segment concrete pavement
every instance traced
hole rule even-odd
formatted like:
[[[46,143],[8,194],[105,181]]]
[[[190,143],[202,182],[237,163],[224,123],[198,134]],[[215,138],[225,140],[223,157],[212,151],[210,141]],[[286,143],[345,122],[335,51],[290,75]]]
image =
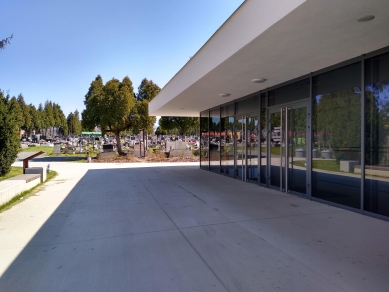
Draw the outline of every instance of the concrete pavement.
[[[389,222],[384,221],[274,191],[200,170],[197,164],[90,164],[53,162],[50,167],[60,174],[34,196],[0,215],[0,291],[382,291],[389,291]],[[36,161],[33,166],[41,166]]]

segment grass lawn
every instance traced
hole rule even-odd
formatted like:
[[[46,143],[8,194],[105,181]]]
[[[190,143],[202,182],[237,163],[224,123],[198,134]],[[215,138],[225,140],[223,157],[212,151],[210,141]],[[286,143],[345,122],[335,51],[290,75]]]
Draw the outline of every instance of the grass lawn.
[[[279,146],[272,146],[270,149],[272,155],[280,155],[280,151],[281,147]],[[292,148],[290,145],[289,150],[290,151],[289,154],[292,150],[294,151],[302,147],[298,147],[294,146],[294,148]],[[263,146],[261,146],[261,151],[262,153],[266,153],[266,150],[267,148]],[[286,149],[282,150],[285,151],[285,150]],[[285,152],[284,153],[285,155]]]
[[[340,168],[339,164],[337,164],[336,160],[313,160],[312,163],[312,168],[314,169],[318,169],[322,170],[331,171],[340,172]],[[292,163],[297,166],[305,167],[305,161],[296,161]]]
[[[49,147],[37,146],[35,147],[30,147],[22,149],[21,150],[20,152],[36,152],[43,151],[47,154],[45,155],[54,156],[85,156],[86,158],[87,152],[85,149],[83,153],[78,153],[72,154],[74,153],[68,153],[54,154],[52,153],[54,149],[53,147]],[[96,155],[100,152],[96,151],[90,151],[90,155],[93,157],[98,156]]]
[[[23,169],[24,168],[20,167],[11,166],[11,171],[7,174],[4,176],[0,176],[0,181],[2,181],[15,176],[23,174]]]
[[[20,153],[21,152],[37,152],[42,151],[46,152],[46,156],[47,155],[53,154],[52,153],[54,149],[54,147],[49,147],[37,146],[35,147],[30,147],[21,149]]]

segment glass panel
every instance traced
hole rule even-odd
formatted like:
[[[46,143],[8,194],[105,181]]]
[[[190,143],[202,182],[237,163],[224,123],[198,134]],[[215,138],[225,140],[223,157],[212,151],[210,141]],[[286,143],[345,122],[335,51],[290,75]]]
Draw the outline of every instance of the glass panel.
[[[209,113],[207,110],[206,112],[202,112],[200,115],[200,167],[204,169],[209,169],[209,128],[208,130],[209,124]]]
[[[364,202],[364,210],[389,217],[389,54],[385,54],[366,60],[365,65],[365,140],[365,179]],[[360,172],[360,167],[354,170]]]
[[[234,176],[234,138],[233,140],[234,135],[233,131],[234,125],[234,116],[226,117],[221,119],[221,144],[220,148],[221,152],[221,172],[232,177]]]
[[[242,115],[247,113],[252,112],[256,110],[259,110],[259,95],[257,95],[243,100],[241,101],[236,102],[236,115]]]
[[[266,93],[261,93],[260,98],[261,102],[260,100],[261,104],[261,109],[263,109],[267,107],[266,104],[267,106],[266,99]]]
[[[218,110],[214,110],[210,111],[209,127],[210,131],[209,142],[210,164],[210,170],[216,172],[220,172],[220,109],[216,109]]]
[[[269,96],[268,105],[269,107],[273,106],[287,103],[304,99],[308,99],[310,96],[310,79],[304,79],[304,80],[296,82],[292,84],[281,87],[271,91],[269,91]]]
[[[258,139],[259,135],[258,126],[259,121],[258,116],[249,116],[247,119],[247,146],[246,144],[247,152],[247,179],[250,181],[258,181],[258,150],[259,152],[258,145],[259,147]]]
[[[231,104],[221,107],[221,116],[222,118],[232,116],[234,116],[234,105],[235,107],[234,103],[232,104]]]
[[[236,150],[236,162],[235,166],[236,170],[236,177],[241,179],[244,177],[242,177],[245,165],[245,157],[246,145],[245,140],[246,142],[245,131],[245,125],[246,127],[245,117],[237,117],[236,120],[235,128],[236,134],[235,132]]]
[[[280,188],[280,163],[281,141],[281,112],[270,113],[270,154],[269,152],[270,158],[270,185],[276,187]]]
[[[356,165],[360,165],[361,139],[361,63],[357,63],[313,77],[313,134],[312,149],[317,155],[312,162],[312,196],[318,198],[354,208],[360,208],[360,184],[361,175],[354,171]]]
[[[262,184],[266,184],[267,170],[267,138],[266,117],[266,110],[264,107],[261,111],[261,124],[260,122],[261,131],[260,129],[261,134],[260,143],[261,151],[260,156],[261,154],[261,161],[260,165],[261,169],[260,176],[260,183]]]
[[[288,190],[298,192],[304,194],[306,193],[306,133],[307,111],[306,107],[302,107],[304,108],[289,109],[288,118],[288,142],[289,146],[288,159],[289,160],[288,167]]]

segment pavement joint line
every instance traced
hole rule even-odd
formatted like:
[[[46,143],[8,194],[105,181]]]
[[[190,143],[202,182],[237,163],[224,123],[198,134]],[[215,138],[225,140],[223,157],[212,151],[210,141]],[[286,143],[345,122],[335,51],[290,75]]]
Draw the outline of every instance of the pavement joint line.
[[[327,213],[331,214],[337,212],[341,212],[341,210],[337,211],[330,211],[309,213],[299,214],[295,214],[282,216],[272,217],[262,218],[258,218],[242,220],[232,221],[216,223],[213,223],[201,225],[192,226],[182,227],[178,229],[182,230],[192,228],[201,227],[214,226],[226,224],[239,223],[250,222],[255,221],[259,221],[277,219],[292,217],[295,217],[308,215],[317,214],[327,214]]]
[[[220,283],[224,289],[228,292],[231,292],[226,286],[225,284],[211,267],[200,253],[192,244],[189,240],[180,229],[162,206],[158,201],[143,183],[144,182],[140,181],[141,182],[143,186],[159,206],[165,214],[170,220],[180,233],[181,235],[186,241],[193,250],[203,262],[210,271]]]
[[[68,244],[85,242],[101,240],[109,239],[114,238],[124,237],[136,235],[150,234],[155,233],[169,231],[174,231],[178,229],[172,228],[171,229],[167,229],[152,231],[124,234],[120,235],[116,235],[104,237],[87,239],[74,241],[65,242],[51,243],[44,244],[30,245],[27,244],[25,247],[26,248],[40,247],[54,245],[61,245]],[[13,248],[8,248],[0,249],[1,250],[5,250],[21,248],[23,247],[11,247]]]
[[[151,231],[124,234],[105,237],[101,237],[81,240],[66,242],[51,243],[35,245],[27,245],[26,247],[30,248],[35,247],[55,245],[60,245],[67,244],[84,242],[100,240],[129,236],[138,235],[148,234],[161,232],[178,230],[182,230],[200,227],[215,226],[228,224],[241,223],[255,221],[269,220],[273,219],[302,216],[313,214],[317,214],[334,213],[329,211],[327,212],[312,213],[300,214],[296,214],[292,215],[275,217],[263,218],[259,218],[243,220],[231,221],[225,222],[215,223],[200,225],[184,227],[179,227],[175,224],[176,228],[166,229]],[[17,249],[22,247],[13,247],[11,248],[0,249],[0,250]],[[170,217],[169,215],[169,219],[172,220]]]

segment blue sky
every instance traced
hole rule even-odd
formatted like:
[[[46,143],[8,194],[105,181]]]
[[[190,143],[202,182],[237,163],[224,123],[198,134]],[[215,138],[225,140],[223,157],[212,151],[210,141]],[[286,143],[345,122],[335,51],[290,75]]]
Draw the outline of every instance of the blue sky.
[[[151,79],[162,88],[169,81],[241,4],[243,0],[113,0],[107,1],[89,0],[3,0],[0,3],[0,39],[14,35],[10,45],[0,52],[0,89],[13,95],[23,94],[26,102],[36,105],[47,100],[51,100],[61,105],[65,115],[77,109],[81,112],[84,108],[83,101],[90,84],[99,73],[105,82],[113,78],[121,79],[126,75],[130,77],[136,90],[143,78]]]

